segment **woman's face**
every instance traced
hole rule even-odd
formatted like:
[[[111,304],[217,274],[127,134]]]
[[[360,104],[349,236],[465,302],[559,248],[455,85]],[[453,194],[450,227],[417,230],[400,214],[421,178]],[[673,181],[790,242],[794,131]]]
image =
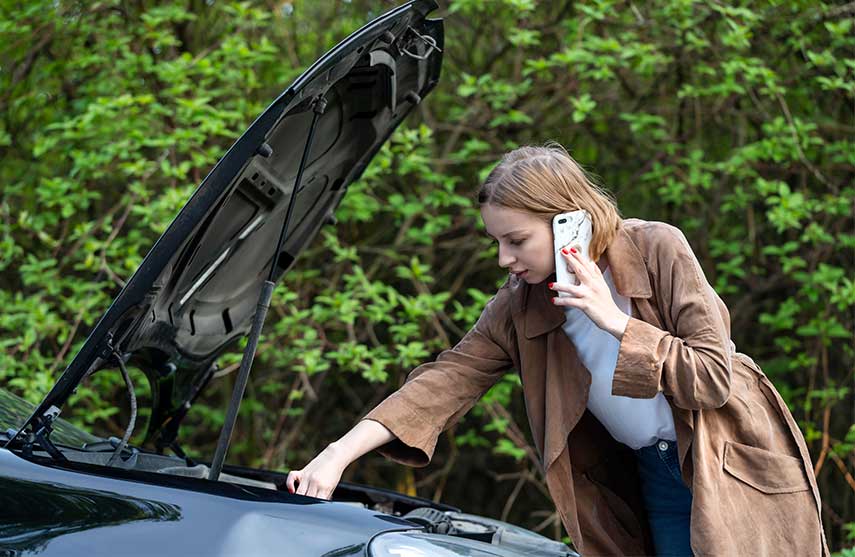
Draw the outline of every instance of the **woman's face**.
[[[487,203],[481,206],[481,215],[488,235],[498,242],[499,257],[498,264],[531,284],[535,284],[545,280],[556,270],[553,252],[553,238],[550,224],[539,219],[530,213],[515,210]]]

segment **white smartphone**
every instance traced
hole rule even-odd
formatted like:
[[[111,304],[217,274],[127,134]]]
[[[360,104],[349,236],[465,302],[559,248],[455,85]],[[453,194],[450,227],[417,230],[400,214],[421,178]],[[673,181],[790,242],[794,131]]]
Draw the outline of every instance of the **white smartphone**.
[[[573,247],[577,249],[586,260],[590,261],[589,247],[592,237],[592,222],[589,213],[583,210],[557,214],[552,221],[556,275],[556,282],[560,284],[569,284],[576,285],[580,283],[575,273],[568,272],[566,260],[560,249]],[[572,296],[568,293],[557,292],[560,297]]]

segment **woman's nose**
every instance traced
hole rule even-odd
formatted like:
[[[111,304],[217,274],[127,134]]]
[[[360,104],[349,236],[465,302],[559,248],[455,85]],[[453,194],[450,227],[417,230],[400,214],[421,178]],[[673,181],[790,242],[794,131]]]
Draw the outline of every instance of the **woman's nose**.
[[[504,250],[500,244],[498,251],[499,252],[498,259],[498,263],[500,267],[504,268],[508,267],[515,261],[515,257],[508,255],[507,250]]]

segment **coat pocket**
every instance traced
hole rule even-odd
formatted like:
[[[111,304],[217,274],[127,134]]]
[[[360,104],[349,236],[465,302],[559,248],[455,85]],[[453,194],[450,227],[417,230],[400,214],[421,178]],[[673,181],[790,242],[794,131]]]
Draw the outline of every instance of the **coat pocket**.
[[[734,477],[764,493],[770,494],[791,493],[808,490],[810,486],[805,475],[802,459],[773,452],[760,448],[734,442],[726,441],[724,456],[724,469]]]

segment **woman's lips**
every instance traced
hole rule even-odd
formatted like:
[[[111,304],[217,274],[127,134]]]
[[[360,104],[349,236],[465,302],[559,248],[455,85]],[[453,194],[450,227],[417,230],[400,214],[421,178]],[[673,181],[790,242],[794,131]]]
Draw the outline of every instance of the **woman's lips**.
[[[517,277],[521,278],[525,277],[528,271],[526,269],[525,271],[514,273]]]

